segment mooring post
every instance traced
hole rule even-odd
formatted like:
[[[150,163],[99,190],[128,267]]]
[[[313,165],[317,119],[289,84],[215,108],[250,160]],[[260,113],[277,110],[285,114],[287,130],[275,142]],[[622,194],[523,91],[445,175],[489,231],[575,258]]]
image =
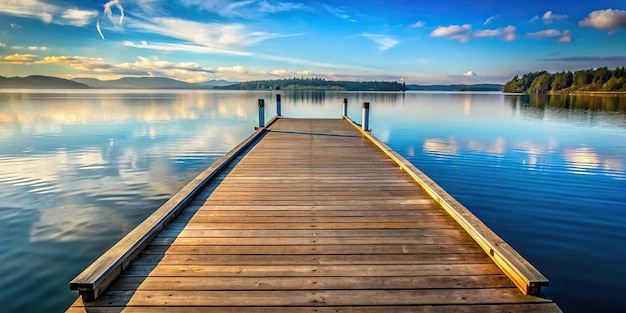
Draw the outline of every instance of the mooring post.
[[[282,95],[278,94],[276,96],[276,104],[277,116],[282,116],[281,111],[281,96]]]
[[[370,103],[368,102],[363,102],[362,105],[362,130],[367,131],[369,131],[369,111]]]
[[[342,115],[344,118],[348,116],[348,100],[349,99],[345,98],[343,100],[343,115]]]
[[[265,104],[264,103],[264,99],[258,99],[259,117],[259,128],[261,128],[265,126],[265,115],[264,108]]]

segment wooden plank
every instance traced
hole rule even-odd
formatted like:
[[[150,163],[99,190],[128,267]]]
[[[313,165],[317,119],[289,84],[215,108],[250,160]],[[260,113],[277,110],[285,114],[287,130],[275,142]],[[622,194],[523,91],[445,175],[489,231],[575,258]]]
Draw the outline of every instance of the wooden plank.
[[[157,238],[191,238],[195,237],[214,238],[317,238],[372,237],[380,238],[383,237],[407,237],[454,236],[458,237],[460,230],[456,228],[401,229],[378,229],[356,230],[347,229],[331,230],[297,230],[271,229],[250,230],[252,229],[228,230],[208,230],[200,228],[184,227],[189,225],[185,224],[176,223],[178,227],[169,227],[161,232]]]
[[[303,265],[278,266],[272,265],[264,265],[260,266],[244,265],[235,266],[227,265],[220,266],[202,265],[164,265],[150,266],[132,265],[125,271],[124,276],[141,276],[162,277],[166,276],[189,277],[231,276],[254,277],[286,276],[291,277],[316,276],[332,276],[336,277],[357,276],[428,276],[445,274],[449,275],[495,275],[502,274],[501,270],[493,264],[478,263],[469,265],[465,264],[421,264],[413,265],[399,264],[377,265],[317,265],[313,266]]]
[[[489,258],[484,253],[464,254],[396,254],[374,255],[318,255],[314,254],[308,255],[244,255],[240,254],[222,255],[214,255],[210,254],[202,255],[181,255],[173,254],[145,256],[133,263],[135,265],[154,265],[158,264],[169,265],[220,265],[224,264],[235,265],[262,265],[266,264],[281,265],[392,265],[402,264],[404,265],[427,264],[486,264],[491,262]]]
[[[127,313],[151,313],[157,311],[161,312],[166,311],[172,313],[272,313],[335,313],[339,312],[344,313],[379,313],[383,312],[406,313],[447,313],[451,312],[466,313],[473,313],[477,312],[492,313],[512,312],[521,313],[534,313],[538,312],[551,313],[558,313],[562,311],[552,303],[527,303],[515,304],[451,305],[387,306],[314,306],[269,307],[271,306],[261,307],[244,306],[232,307],[194,307],[186,306],[174,307],[170,306],[166,307],[151,306],[145,307],[135,307],[101,306],[90,305],[85,308],[79,300],[67,313],[118,313],[122,312]]]
[[[391,290],[359,290],[355,291],[335,290],[305,291],[154,291],[132,291],[108,292],[94,302],[93,306],[99,304],[137,306],[202,306],[206,307],[217,306],[303,306],[396,305],[436,305],[455,304],[462,305],[485,304],[502,303],[545,303],[550,301],[532,296],[519,297],[519,291],[515,288],[496,288],[494,289],[479,289]]]
[[[384,245],[405,244],[409,245],[428,244],[450,245],[451,244],[473,244],[468,240],[450,236],[434,236],[421,238],[405,237],[373,237],[348,237],[326,238],[306,238],[300,237],[292,238],[270,237],[263,238],[259,237],[255,238],[226,238],[204,237],[179,237],[175,238],[167,237],[163,237],[155,238],[152,244],[159,245],[186,245],[191,246],[214,245],[246,245],[250,246],[279,245],[287,246],[292,245],[310,245],[314,244],[319,246],[328,245]]]
[[[449,253],[475,253],[482,250],[474,244],[463,245],[421,244],[386,244],[378,245],[374,244],[350,245],[316,245],[303,245],[283,246],[263,245],[259,246],[255,245],[207,245],[203,246],[185,245],[150,245],[143,252],[143,254],[155,254],[162,255],[166,253],[171,254],[186,254],[184,255],[209,254],[217,255],[224,254],[276,255],[295,254],[316,254],[320,255],[337,254],[366,254],[370,255],[381,254],[406,254]]]
[[[155,290],[190,291],[258,290],[350,290],[357,286],[365,290],[422,289],[456,289],[479,288],[516,288],[505,274],[496,275],[425,276],[391,277],[343,277],[339,279],[335,277],[300,277],[296,279],[289,277],[190,277],[183,280],[177,277],[137,277],[123,276],[110,287],[110,291],[119,291],[140,289],[144,291]]]

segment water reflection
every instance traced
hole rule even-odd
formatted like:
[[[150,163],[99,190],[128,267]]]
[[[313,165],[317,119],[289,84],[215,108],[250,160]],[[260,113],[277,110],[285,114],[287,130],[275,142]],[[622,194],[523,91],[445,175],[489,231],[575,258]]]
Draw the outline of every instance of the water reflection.
[[[258,98],[266,99],[266,117],[273,115],[276,92],[122,91],[61,91],[28,93],[0,92],[0,236],[0,260],[9,275],[0,277],[0,301],[6,311],[62,311],[77,295],[67,290],[67,282],[120,237],[142,220],[196,174],[250,134],[256,124]],[[540,268],[552,282],[549,292],[564,310],[598,308],[592,301],[605,298],[603,285],[624,294],[623,279],[626,275],[620,264],[626,252],[613,248],[626,241],[623,205],[626,201],[626,130],[621,99],[599,100],[585,106],[572,99],[565,105],[549,98],[542,104],[534,104],[533,97],[495,93],[444,93],[430,92],[382,93],[281,91],[284,116],[292,117],[341,117],[343,97],[349,99],[349,115],[358,121],[362,102],[370,102],[372,132],[433,178]],[[571,273],[594,265],[594,275],[572,277]],[[595,286],[573,296],[570,286],[580,284]],[[623,301],[615,296],[612,308],[622,308]],[[44,296],[54,300],[39,303]]]
[[[448,139],[427,139],[424,141],[423,148],[425,152],[429,152],[431,153],[438,154],[457,155],[459,151],[459,147],[457,142],[453,137]]]

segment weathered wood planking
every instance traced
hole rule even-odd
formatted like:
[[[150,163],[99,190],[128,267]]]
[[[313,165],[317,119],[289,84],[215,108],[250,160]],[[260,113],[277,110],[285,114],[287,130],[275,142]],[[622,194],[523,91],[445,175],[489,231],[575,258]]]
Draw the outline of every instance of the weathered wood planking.
[[[179,216],[155,237],[140,255],[95,301],[85,302],[79,298],[68,312],[149,312],[153,311],[190,312],[556,312],[561,312],[552,301],[533,295],[524,295],[476,241],[441,204],[442,200],[426,192],[397,158],[389,158],[368,138],[345,121],[325,119],[278,119],[226,175],[217,176],[204,191],[200,191]]]

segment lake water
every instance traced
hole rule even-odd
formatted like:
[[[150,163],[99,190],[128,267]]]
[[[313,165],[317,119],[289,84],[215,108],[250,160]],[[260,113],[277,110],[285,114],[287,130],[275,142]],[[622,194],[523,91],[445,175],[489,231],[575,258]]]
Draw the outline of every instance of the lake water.
[[[614,312],[626,310],[626,266],[622,265],[626,255],[626,97],[519,96],[496,93],[404,93],[282,92],[283,115],[289,117],[340,117],[343,97],[349,100],[349,116],[360,121],[360,102],[371,102],[371,126],[373,133],[425,172],[491,227],[550,279],[551,285],[543,290],[566,312]],[[266,98],[267,120],[275,110],[273,92],[157,91],[4,91],[0,91],[0,300],[3,312],[63,312],[78,296],[68,288],[69,281],[197,174],[252,133],[257,123],[257,98]]]

